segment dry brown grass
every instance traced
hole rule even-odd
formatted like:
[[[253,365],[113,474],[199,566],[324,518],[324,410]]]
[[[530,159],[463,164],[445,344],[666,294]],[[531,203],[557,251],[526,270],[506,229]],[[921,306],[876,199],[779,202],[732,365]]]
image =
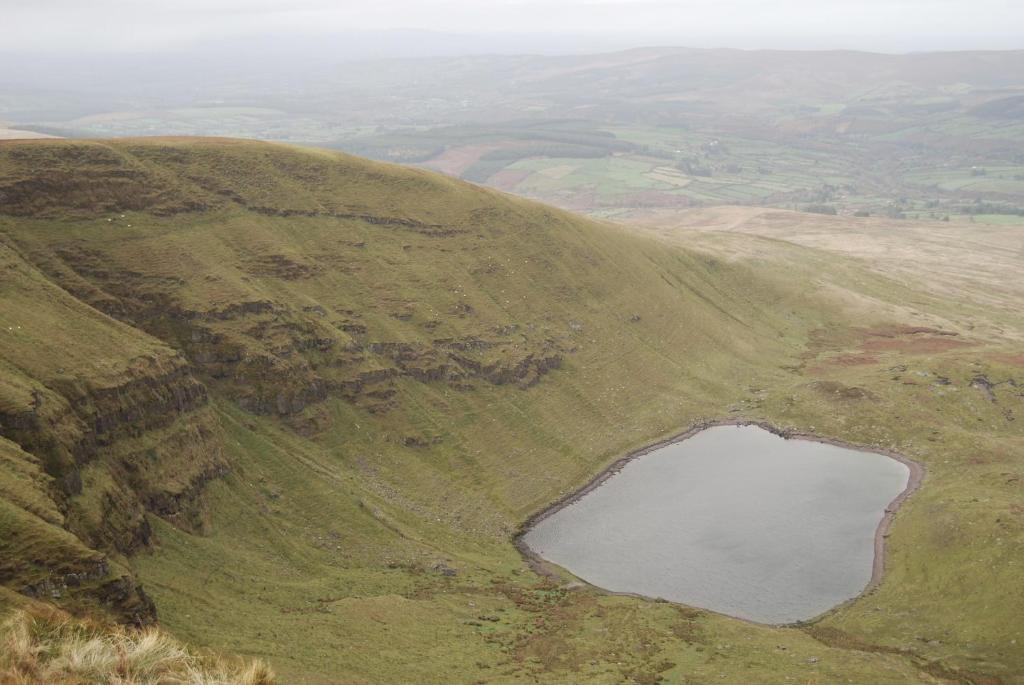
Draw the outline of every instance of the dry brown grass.
[[[108,629],[74,620],[57,611],[18,611],[0,627],[0,685],[14,685],[106,683],[112,685],[269,685],[275,682],[274,673],[266,663],[258,660],[246,663],[234,662],[196,654],[164,632],[154,628],[139,631],[116,627]]]
[[[1016,313],[1024,293],[1024,281],[1018,277],[1024,258],[1024,237],[1019,226],[972,224],[952,222],[898,220],[874,217],[827,216],[768,208],[723,206],[688,210],[647,210],[634,212],[629,219],[632,225],[676,241],[693,242],[696,232],[733,233],[784,241],[856,259],[872,271],[925,286],[928,291],[1012,313],[1016,324],[1021,323]],[[754,241],[749,243],[731,242],[728,253],[764,258],[768,243]]]

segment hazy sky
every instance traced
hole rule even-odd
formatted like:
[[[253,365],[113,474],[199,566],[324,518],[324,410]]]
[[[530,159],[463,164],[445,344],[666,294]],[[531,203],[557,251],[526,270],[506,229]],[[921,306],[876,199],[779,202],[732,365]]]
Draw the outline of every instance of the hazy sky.
[[[714,1],[604,0],[287,0],[0,0],[0,50],[128,50],[181,47],[191,42],[257,35],[297,36],[351,31],[413,29],[466,34],[552,34],[613,38],[620,43],[747,47],[829,47],[846,47],[908,49],[1024,47],[1024,2],[1020,0],[718,0]]]

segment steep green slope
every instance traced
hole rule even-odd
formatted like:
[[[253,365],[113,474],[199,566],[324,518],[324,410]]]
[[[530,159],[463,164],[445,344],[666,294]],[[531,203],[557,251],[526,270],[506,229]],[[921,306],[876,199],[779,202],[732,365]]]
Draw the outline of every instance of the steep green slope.
[[[5,559],[3,582],[30,595],[79,602],[83,591],[113,608],[120,615],[140,624],[153,620],[152,603],[136,589],[122,557],[148,545],[151,532],[144,511],[149,510],[186,522],[187,507],[179,496],[223,469],[215,442],[205,437],[214,430],[204,387],[192,377],[182,356],[153,338],[108,317],[69,295],[21,257],[4,236],[0,245],[3,353],[0,383],[0,422],[3,426],[4,471],[0,478],[5,496]],[[104,559],[95,549],[109,550],[114,557]]]
[[[5,263],[2,278],[0,433],[10,473],[0,483],[20,549],[46,547],[49,558],[5,571],[1,581],[14,590],[66,575],[63,564],[107,561],[102,578],[77,586],[61,581],[58,601],[83,612],[104,604],[123,617],[148,621],[150,595],[162,625],[194,643],[268,657],[287,682],[711,681],[848,680],[855,682],[933,682],[969,669],[1009,677],[1023,666],[1004,638],[1024,600],[1012,598],[981,618],[995,591],[984,586],[950,600],[937,582],[919,582],[915,568],[956,569],[913,541],[937,533],[928,514],[913,499],[893,531],[893,575],[882,587],[898,616],[921,610],[907,621],[862,619],[866,598],[810,630],[754,626],[700,611],[567,587],[532,573],[510,541],[523,521],[627,451],[706,419],[753,418],[855,441],[898,447],[931,465],[939,454],[924,440],[948,429],[965,447],[1011,452],[1022,436],[1003,410],[1021,400],[1008,382],[996,388],[997,401],[958,406],[959,397],[925,398],[900,419],[906,391],[887,370],[906,356],[960,384],[973,372],[1017,378],[1004,341],[974,339],[948,315],[955,304],[844,261],[784,243],[747,238],[755,258],[702,241],[698,251],[430,174],[328,153],[235,141],[153,139],[106,142],[29,142],[0,144],[0,235]],[[999,547],[970,548],[987,563],[1006,563],[1019,553],[1021,520],[1010,517]],[[831,358],[877,339],[898,341],[865,364],[830,363]],[[939,647],[914,640],[956,612],[966,623]],[[116,578],[123,590],[120,604],[93,587]],[[976,496],[987,482],[970,478],[956,496]],[[936,466],[929,481],[963,474]],[[957,343],[912,348],[933,339]]]

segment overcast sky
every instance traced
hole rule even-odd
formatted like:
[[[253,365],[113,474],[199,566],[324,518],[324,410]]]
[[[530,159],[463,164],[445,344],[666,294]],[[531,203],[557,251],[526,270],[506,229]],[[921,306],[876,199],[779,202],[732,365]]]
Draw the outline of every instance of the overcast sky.
[[[449,33],[566,36],[599,38],[622,47],[657,43],[706,47],[849,47],[896,50],[1024,47],[1024,0],[675,0],[359,0],[0,0],[0,50],[70,51],[175,49],[200,41],[260,35],[296,37],[315,34],[414,29]]]

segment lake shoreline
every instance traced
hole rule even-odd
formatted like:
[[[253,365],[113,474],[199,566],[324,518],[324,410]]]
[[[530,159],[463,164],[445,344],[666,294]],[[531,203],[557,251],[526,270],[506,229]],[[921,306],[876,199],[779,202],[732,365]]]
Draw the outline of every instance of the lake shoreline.
[[[561,575],[550,568],[554,564],[542,558],[525,542],[525,535],[539,523],[563,509],[577,502],[616,475],[632,461],[655,451],[688,439],[709,428],[728,426],[755,426],[786,440],[803,440],[886,456],[907,466],[909,473],[907,485],[886,507],[874,535],[874,552],[871,577],[866,586],[856,595],[813,618],[789,623],[768,624],[729,615],[699,607],[695,608],[757,625],[796,626],[808,625],[873,591],[881,582],[885,572],[886,554],[885,542],[898,509],[922,484],[927,470],[922,464],[893,451],[878,447],[853,443],[841,440],[779,427],[763,421],[722,419],[699,421],[680,433],[630,452],[610,464],[580,488],[567,494],[528,518],[519,528],[513,538],[513,544],[534,572],[549,579],[561,579]],[[607,594],[639,597],[646,599],[658,599],[635,593],[610,591],[593,585]]]

